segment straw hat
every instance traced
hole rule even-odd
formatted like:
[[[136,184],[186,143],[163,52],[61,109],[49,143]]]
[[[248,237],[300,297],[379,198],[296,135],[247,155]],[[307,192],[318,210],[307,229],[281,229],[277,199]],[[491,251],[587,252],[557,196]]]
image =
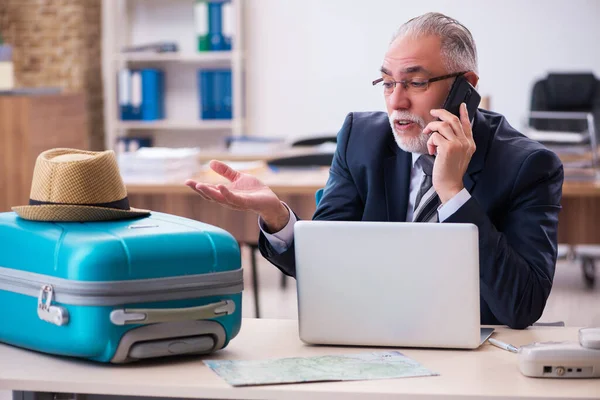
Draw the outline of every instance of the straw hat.
[[[126,189],[121,177],[115,155],[113,151],[96,152],[62,148],[46,150],[38,156],[34,170],[29,205],[13,207],[12,210],[24,219],[40,221],[100,221],[124,219],[150,215],[150,211],[130,208]]]

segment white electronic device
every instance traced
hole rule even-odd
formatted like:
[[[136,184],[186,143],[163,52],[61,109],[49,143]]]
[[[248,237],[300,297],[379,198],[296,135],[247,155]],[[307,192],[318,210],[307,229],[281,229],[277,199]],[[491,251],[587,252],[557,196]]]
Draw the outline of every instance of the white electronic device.
[[[585,328],[579,330],[579,342],[538,342],[523,346],[519,350],[519,369],[526,376],[548,378],[600,378],[600,328]]]
[[[476,224],[440,224],[352,221],[298,221],[294,227],[300,337],[305,343],[318,344],[407,347],[464,348],[476,349],[490,335],[481,331],[480,318],[478,231]]]

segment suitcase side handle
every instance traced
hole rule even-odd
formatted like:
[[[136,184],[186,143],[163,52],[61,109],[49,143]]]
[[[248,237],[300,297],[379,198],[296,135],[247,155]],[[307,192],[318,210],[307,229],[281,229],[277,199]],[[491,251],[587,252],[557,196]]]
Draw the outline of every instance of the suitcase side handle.
[[[121,309],[113,310],[110,315],[111,322],[116,325],[147,324],[182,321],[213,319],[221,316],[233,314],[236,308],[235,304],[231,299],[198,307],[180,308],[150,309]]]

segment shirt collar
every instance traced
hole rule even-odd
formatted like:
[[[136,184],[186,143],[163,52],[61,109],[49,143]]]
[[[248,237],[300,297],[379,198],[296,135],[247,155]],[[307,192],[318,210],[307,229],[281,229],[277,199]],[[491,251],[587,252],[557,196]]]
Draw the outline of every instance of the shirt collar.
[[[414,168],[416,163],[421,155],[423,154],[419,153],[413,153],[415,152],[411,153],[412,157],[412,168]]]

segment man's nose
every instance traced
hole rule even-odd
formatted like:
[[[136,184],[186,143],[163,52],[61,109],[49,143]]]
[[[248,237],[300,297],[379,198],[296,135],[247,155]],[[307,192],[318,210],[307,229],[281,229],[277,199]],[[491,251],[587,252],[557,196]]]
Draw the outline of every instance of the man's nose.
[[[392,109],[408,109],[410,106],[410,99],[408,95],[406,90],[402,85],[398,83],[395,87],[393,92],[388,96],[388,102]]]

